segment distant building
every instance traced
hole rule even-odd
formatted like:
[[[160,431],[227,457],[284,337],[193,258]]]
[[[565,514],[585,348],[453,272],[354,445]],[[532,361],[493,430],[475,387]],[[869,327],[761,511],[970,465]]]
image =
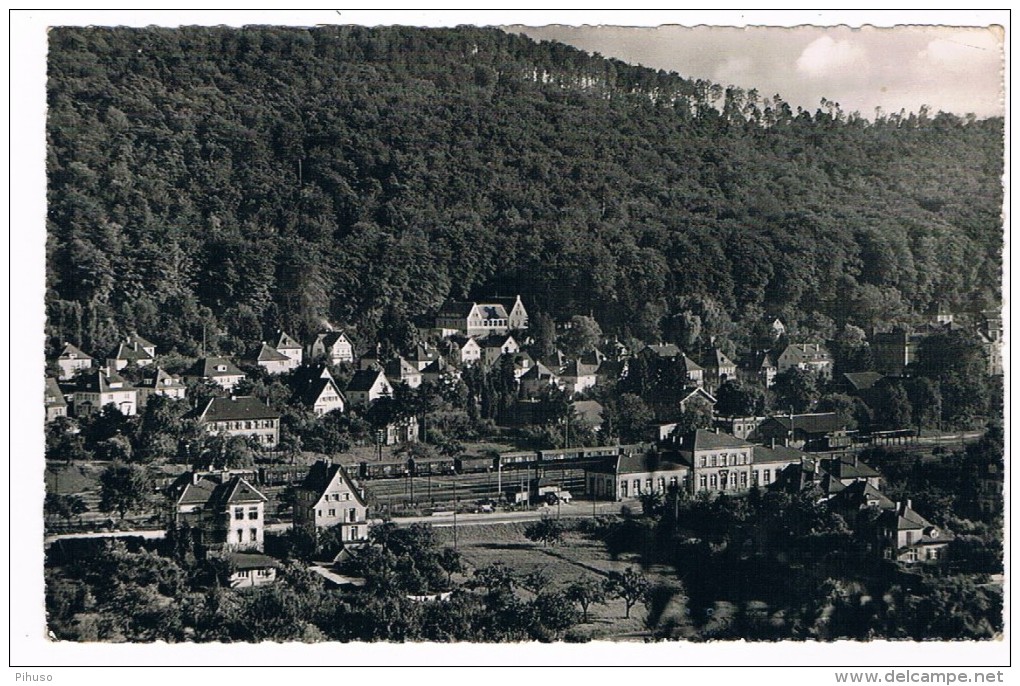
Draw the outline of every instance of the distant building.
[[[756,486],[760,488],[766,488],[780,481],[782,473],[792,465],[799,465],[808,455],[798,450],[778,445],[767,446],[755,445],[753,449],[752,467],[750,481],[752,486]]]
[[[738,375],[748,382],[760,384],[767,388],[771,387],[778,372],[777,366],[771,351],[761,351],[753,354],[745,360],[744,366],[738,369]]]
[[[250,363],[263,369],[269,374],[283,374],[291,371],[300,365],[299,359],[290,356],[263,342],[254,350],[249,355],[247,359]]]
[[[383,397],[393,397],[393,387],[383,372],[379,369],[357,370],[345,389],[345,395],[352,406],[359,407],[367,407],[373,402]]]
[[[125,341],[118,343],[106,357],[106,365],[113,371],[119,371],[130,365],[140,368],[148,366],[154,363],[155,351],[155,345],[138,336],[129,336]]]
[[[936,562],[944,560],[949,544],[954,537],[951,533],[934,525],[914,510],[909,499],[905,502],[897,503],[895,510],[884,510],[879,520],[880,534],[879,542],[883,557],[900,562],[910,564],[925,562]]]
[[[884,375],[893,376],[903,376],[908,368],[915,362],[918,346],[924,335],[912,333],[901,327],[898,327],[889,332],[877,332],[873,334],[870,346],[876,371]]]
[[[562,388],[563,383],[557,374],[540,362],[537,362],[526,372],[520,378],[521,394],[526,398],[532,398],[540,395],[550,387]]]
[[[828,378],[832,377],[833,361],[832,356],[824,346],[815,343],[790,344],[779,356],[777,362],[778,372],[781,373],[791,368],[795,368],[806,371]]]
[[[207,432],[211,434],[225,433],[229,436],[252,437],[264,448],[269,449],[275,448],[279,442],[280,432],[280,414],[255,397],[250,396],[232,397],[227,398],[219,397],[210,399],[204,408],[195,411],[191,414],[202,424]]]
[[[759,440],[767,443],[774,440],[778,444],[810,451],[846,449],[851,445],[851,439],[845,423],[834,413],[814,413],[812,414],[786,415],[772,416],[761,422],[757,431]]]
[[[410,355],[405,358],[409,363],[414,365],[419,371],[423,371],[434,362],[435,362],[443,357],[436,348],[426,343],[418,343]]]
[[[713,421],[713,427],[719,429],[723,432],[744,440],[754,441],[757,440],[757,427],[767,418],[764,416],[747,416],[743,417],[716,417]]]
[[[609,459],[604,465],[589,469],[586,480],[586,493],[594,498],[619,501],[630,498],[636,498],[645,494],[664,493],[670,488],[686,488],[689,477],[689,466],[652,451],[642,449],[633,451],[621,450],[619,455]]]
[[[585,364],[577,360],[573,360],[563,367],[559,374],[559,376],[565,390],[572,395],[578,395],[595,386],[598,379],[597,375],[598,365],[593,365]]]
[[[520,351],[520,346],[512,335],[506,335],[495,334],[477,341],[481,349],[482,363],[487,366],[492,366],[502,355],[516,353]]]
[[[704,370],[704,381],[706,385],[711,390],[717,389],[721,384],[728,380],[732,380],[736,379],[737,373],[737,365],[718,348],[712,348],[706,356],[703,366]]]
[[[690,488],[691,492],[727,493],[749,490],[751,483],[751,476],[753,469],[753,445],[734,436],[701,429],[698,429],[682,437],[678,451],[680,461],[690,466],[691,475]]]
[[[244,478],[229,472],[191,472],[181,475],[169,489],[175,526],[181,528],[186,526],[192,529],[199,545],[208,550],[231,551],[262,551],[264,547],[264,508],[268,499]]]
[[[295,388],[295,395],[298,401],[313,411],[316,415],[321,416],[333,411],[345,412],[347,405],[347,400],[325,363],[313,368],[308,368],[294,380]]]
[[[79,371],[90,369],[93,365],[93,358],[83,352],[71,343],[66,343],[61,353],[56,359],[56,363],[60,370],[59,380],[68,380],[74,377]]]
[[[309,347],[309,357],[313,360],[324,357],[329,364],[334,365],[342,363],[353,363],[355,359],[353,343],[344,331],[327,331],[317,334]]]
[[[45,393],[44,398],[47,423],[52,421],[59,417],[67,417],[67,403],[56,379],[47,376],[45,386]]]
[[[115,373],[108,373],[100,369],[78,377],[73,394],[73,408],[76,416],[83,417],[99,412],[107,405],[112,405],[125,415],[136,415],[138,406],[137,389]]]
[[[776,318],[770,325],[770,330],[775,341],[787,333],[787,328],[780,318]]]
[[[479,362],[482,356],[482,349],[477,340],[471,337],[457,335],[445,338],[440,345],[440,349],[448,361],[455,366],[459,366],[470,365]]]
[[[292,359],[297,367],[303,363],[303,346],[283,331],[279,331],[276,337],[274,347],[276,351]]]
[[[362,542],[368,539],[369,525],[366,502],[361,492],[347,474],[341,465],[319,460],[309,470],[301,484],[295,490],[294,527],[312,531],[335,526],[341,526],[341,537],[344,543]]]
[[[599,431],[603,425],[605,408],[601,403],[593,400],[583,400],[579,401],[574,401],[571,405],[575,415],[578,419],[588,425],[595,431]]]
[[[528,315],[521,300],[518,295],[515,299],[494,298],[489,302],[483,303],[464,301],[446,301],[436,316],[435,327],[443,337],[457,335],[486,337],[495,334],[505,334],[511,331],[528,329]]]
[[[420,387],[423,381],[422,373],[419,368],[402,357],[399,356],[387,362],[384,366],[384,371],[391,384],[395,385],[402,383],[406,384],[410,388],[416,388]]]
[[[158,395],[177,400],[186,398],[187,387],[178,376],[171,374],[160,368],[155,368],[152,373],[147,373],[137,385],[138,395],[138,404],[140,408],[144,407],[151,396]]]
[[[184,374],[185,380],[189,382],[209,382],[217,384],[226,391],[230,391],[245,378],[245,374],[232,362],[224,357],[205,357],[197,360]]]

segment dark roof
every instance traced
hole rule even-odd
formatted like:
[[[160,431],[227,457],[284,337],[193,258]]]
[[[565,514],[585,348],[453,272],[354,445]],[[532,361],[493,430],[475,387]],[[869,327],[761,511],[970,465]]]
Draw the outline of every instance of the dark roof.
[[[266,502],[267,498],[241,476],[217,473],[202,474],[196,479],[193,473],[184,473],[172,487],[177,494],[177,504],[200,504],[210,509],[220,509],[233,504],[257,502]]]
[[[228,359],[224,357],[205,357],[197,360],[185,373],[186,376],[205,378],[213,378],[227,376],[244,376],[244,373],[239,369]],[[216,369],[220,366],[226,367],[222,372]]]
[[[561,376],[573,377],[592,376],[596,375],[597,366],[584,364],[577,360],[573,360],[564,366],[560,373]]]
[[[682,355],[681,350],[674,344],[648,344],[642,351],[648,351],[660,357],[669,358],[674,358]]]
[[[508,319],[509,315],[506,309],[502,304],[490,303],[475,303],[475,307],[479,310],[483,319]]]
[[[669,460],[654,452],[639,451],[634,453],[623,453],[617,458],[616,469],[616,474],[627,474],[657,472],[687,471],[688,467],[684,463]]]
[[[321,497],[335,478],[339,474],[359,503],[363,505],[365,504],[360,492],[341,465],[319,460],[311,466],[300,486],[301,489],[311,491]]]
[[[778,445],[774,447],[770,447],[755,445],[753,451],[753,464],[782,463],[789,463],[800,462],[807,454],[801,451],[789,447]]]
[[[846,429],[846,423],[841,421],[836,413],[813,413],[815,414],[787,415],[778,415],[770,417],[766,421],[777,421],[786,431],[797,430],[810,434],[825,434]]]
[[[155,372],[146,374],[144,378],[137,384],[139,387],[156,389],[163,388],[182,388],[186,387],[178,376],[170,374],[161,368],[156,368]]]
[[[731,360],[718,348],[713,348],[709,354],[705,366],[717,370],[724,367],[736,367],[735,363]]]
[[[391,360],[385,364],[384,369],[385,373],[390,377],[399,380],[411,376],[420,375],[420,371],[417,367],[400,356]]]
[[[439,316],[454,317],[467,317],[474,306],[473,302],[464,301],[448,300],[442,306],[438,314]]]
[[[696,363],[685,354],[681,356],[680,363],[681,368],[688,373],[699,371],[705,371],[702,367]]]
[[[342,339],[346,340],[349,343],[351,343],[350,339],[346,336],[344,331],[331,331],[319,333],[316,338],[316,342],[321,342],[327,348],[332,348],[336,343]]]
[[[454,369],[445,359],[441,357],[428,364],[422,371],[423,374],[432,375],[437,375],[444,374]]]
[[[346,398],[332,378],[333,377],[316,377],[308,382],[299,394],[300,400],[309,406],[314,405],[326,388],[331,387],[346,404]]]
[[[556,374],[541,362],[537,362],[521,376],[521,380],[528,380],[552,378],[557,378]]]
[[[47,376],[45,386],[45,407],[52,407],[66,406],[66,402],[63,394],[56,379]]]
[[[374,386],[380,376],[386,377],[380,369],[371,369],[369,370],[357,370],[352,377],[346,388],[346,392],[367,392]]]
[[[853,507],[862,507],[866,506],[869,500],[876,500],[879,508],[883,510],[888,510],[895,509],[896,504],[866,481],[857,481],[847,486],[845,490],[838,495],[839,499],[844,501]]]
[[[242,571],[247,570],[271,568],[280,568],[281,564],[273,558],[262,554],[233,552],[228,554],[228,558],[232,563],[235,569]]]
[[[128,343],[120,343],[107,355],[107,359],[118,360],[126,360],[130,362],[141,360],[151,360],[152,356],[139,344],[135,345]]]
[[[281,330],[277,336],[275,348],[278,349],[301,349],[302,347],[297,341]]]
[[[698,428],[697,430],[683,437],[683,448],[686,450],[708,450],[724,448],[735,448],[752,447],[752,444],[729,434],[715,432]]]
[[[229,398],[221,397],[211,398],[203,411],[199,414],[199,418],[204,421],[211,422],[262,419],[280,419],[280,414],[257,398],[250,396],[234,396]]]
[[[782,353],[800,362],[806,363],[815,362],[832,362],[832,357],[828,350],[823,346],[819,344],[805,343],[792,343]]]
[[[510,334],[492,334],[484,338],[476,340],[480,346],[484,348],[500,348],[510,340],[514,340],[516,342]]]
[[[133,334],[129,335],[126,340],[128,344],[133,344],[145,348],[155,348],[156,345],[134,332]]]
[[[414,351],[406,358],[412,361],[419,362],[429,362],[434,361],[440,357],[437,351],[429,347],[427,347],[421,344],[416,345]]]
[[[573,410],[578,417],[594,425],[600,424],[603,420],[604,406],[599,402],[592,400],[582,400],[572,403]]]
[[[823,461],[822,466],[828,472],[841,479],[862,479],[873,478],[881,475],[874,469],[862,461],[846,457],[834,457]]]
[[[685,387],[680,393],[679,403],[684,403],[692,397],[696,395],[700,395],[708,402],[713,405],[718,401],[715,397],[701,386],[694,386],[692,387]]]
[[[92,360],[93,358],[82,351],[71,343],[66,343],[62,351],[57,359],[83,359]]]
[[[256,352],[254,350],[248,359],[258,362],[275,362],[290,361],[291,358],[263,342]]]
[[[626,363],[618,360],[604,360],[598,368],[597,375],[613,379],[618,379],[622,377],[626,367]]]
[[[78,378],[76,390],[83,392],[96,393],[102,393],[124,391],[133,391],[134,387],[117,374],[112,372],[108,374],[99,369],[88,373]]]
[[[843,377],[846,383],[858,391],[868,390],[873,387],[876,383],[885,377],[877,372],[860,372],[858,373],[844,373]]]

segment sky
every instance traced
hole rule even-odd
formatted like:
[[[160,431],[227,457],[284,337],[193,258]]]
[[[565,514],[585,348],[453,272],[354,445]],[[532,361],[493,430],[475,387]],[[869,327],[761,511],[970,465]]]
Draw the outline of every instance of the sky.
[[[504,27],[539,40],[555,40],[630,63],[677,72],[682,76],[758,90],[763,97],[779,94],[790,104],[814,111],[823,97],[834,100],[847,112],[857,111],[871,120],[879,106],[887,113],[918,110],[921,105],[961,115],[972,112],[980,117],[1003,115],[1003,33],[995,28],[935,26],[863,27],[776,27],[676,26],[642,27],[553,25],[526,27],[518,25]]]

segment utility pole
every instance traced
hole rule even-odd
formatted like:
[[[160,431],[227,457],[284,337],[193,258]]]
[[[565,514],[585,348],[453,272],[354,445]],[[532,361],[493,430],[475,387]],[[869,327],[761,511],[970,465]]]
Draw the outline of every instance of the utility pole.
[[[457,490],[457,481],[455,477],[453,481],[454,495],[453,522],[454,538],[454,547],[456,550],[458,545],[457,536],[457,511],[458,507]]]

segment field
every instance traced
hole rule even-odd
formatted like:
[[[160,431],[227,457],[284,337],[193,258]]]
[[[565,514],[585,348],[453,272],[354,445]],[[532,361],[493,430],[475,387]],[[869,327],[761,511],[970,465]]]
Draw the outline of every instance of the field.
[[[586,574],[604,580],[610,571],[624,572],[628,567],[639,568],[639,564],[631,559],[611,560],[602,543],[570,531],[559,545],[545,546],[529,541],[524,535],[525,523],[466,526],[460,527],[457,532],[458,549],[469,569],[483,567],[496,562],[502,562],[522,575],[540,571],[552,587],[563,586]],[[580,630],[594,640],[644,640],[648,635],[644,627],[645,609],[640,603],[632,607],[630,619],[625,617],[625,605],[622,600],[612,599],[603,604],[593,605],[589,608],[589,623],[577,625]],[[653,583],[673,584],[674,579],[665,568],[654,567],[643,571]],[[435,532],[441,543],[447,545],[453,545],[453,529],[436,527]]]

